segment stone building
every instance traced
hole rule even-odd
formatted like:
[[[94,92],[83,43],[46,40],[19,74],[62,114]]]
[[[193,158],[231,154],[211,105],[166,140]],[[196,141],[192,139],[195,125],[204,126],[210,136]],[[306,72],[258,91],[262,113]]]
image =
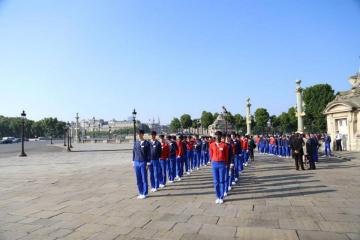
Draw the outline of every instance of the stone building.
[[[214,136],[216,131],[221,131],[224,133],[226,132],[226,128],[228,133],[234,132],[235,130],[234,126],[230,123],[225,121],[224,114],[222,113],[220,113],[217,118],[208,128],[208,132],[210,136]]]
[[[333,140],[333,145],[335,142],[336,131],[339,131],[339,133],[343,134],[343,145],[345,145],[345,149],[351,151],[360,151],[360,71],[358,74],[349,78],[349,82],[352,84],[352,88],[348,91],[340,92],[333,101],[328,104],[324,111],[327,121],[327,131],[330,135]]]

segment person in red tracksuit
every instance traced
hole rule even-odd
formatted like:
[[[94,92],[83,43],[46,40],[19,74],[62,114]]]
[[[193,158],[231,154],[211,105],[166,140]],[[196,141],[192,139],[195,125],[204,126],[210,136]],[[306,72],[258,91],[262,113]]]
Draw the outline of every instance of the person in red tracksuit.
[[[224,200],[224,189],[226,170],[226,166],[228,159],[228,145],[224,142],[221,141],[222,136],[222,132],[220,130],[215,133],[216,137],[216,141],[210,144],[210,157],[212,165],[212,170],[214,181],[214,186],[217,199],[216,199],[215,203],[218,204],[222,204]]]
[[[248,136],[244,136],[243,139],[242,144],[243,156],[244,162],[244,166],[248,166],[249,153],[248,150]]]
[[[159,187],[161,188],[165,187],[167,178],[166,173],[169,166],[168,165],[169,158],[170,154],[170,148],[168,143],[166,142],[165,137],[164,135],[159,135],[161,144],[162,152],[160,156],[160,170],[162,174],[162,178],[160,179],[160,183]]]
[[[184,146],[183,143],[183,136],[181,135],[180,134],[179,138],[176,143],[177,144],[176,157],[176,176],[175,180],[180,181],[181,181],[182,173],[182,169],[181,167],[185,152]]]

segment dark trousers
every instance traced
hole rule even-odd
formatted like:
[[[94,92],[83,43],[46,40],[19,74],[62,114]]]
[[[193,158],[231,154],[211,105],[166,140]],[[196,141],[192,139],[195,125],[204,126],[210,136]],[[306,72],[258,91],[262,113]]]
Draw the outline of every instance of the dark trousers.
[[[310,165],[309,168],[311,170],[315,170],[316,169],[314,155],[308,155],[309,165]]]
[[[303,171],[304,169],[304,165],[302,159],[302,154],[298,153],[294,153],[294,157],[295,161],[296,170],[299,170],[299,164],[301,168]]]
[[[342,149],[341,140],[336,140],[336,151],[342,151]]]

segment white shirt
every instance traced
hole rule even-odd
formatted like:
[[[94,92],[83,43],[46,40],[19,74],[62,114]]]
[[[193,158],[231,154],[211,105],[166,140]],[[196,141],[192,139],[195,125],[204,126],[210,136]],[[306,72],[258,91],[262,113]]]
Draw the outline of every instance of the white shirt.
[[[342,138],[342,136],[339,132],[336,136],[336,140],[341,140]]]

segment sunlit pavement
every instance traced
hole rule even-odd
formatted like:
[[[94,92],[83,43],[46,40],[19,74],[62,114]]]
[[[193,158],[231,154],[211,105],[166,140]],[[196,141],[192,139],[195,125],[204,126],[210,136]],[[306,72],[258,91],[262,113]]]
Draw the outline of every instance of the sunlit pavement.
[[[0,158],[0,239],[170,239],[328,239],[360,239],[360,163],[359,154],[347,154],[345,159],[332,158],[328,159],[321,158],[315,171],[296,171],[293,160],[265,155],[256,155],[256,159],[246,169],[222,205],[215,204],[215,198],[210,167],[204,167],[188,176],[184,176],[182,181],[167,185],[164,189],[150,195],[147,199],[137,200],[134,172],[132,168],[130,145],[106,144],[82,144],[74,146],[73,151],[69,153],[60,147],[55,151],[44,152],[40,154],[34,153],[25,158],[13,157]]]

